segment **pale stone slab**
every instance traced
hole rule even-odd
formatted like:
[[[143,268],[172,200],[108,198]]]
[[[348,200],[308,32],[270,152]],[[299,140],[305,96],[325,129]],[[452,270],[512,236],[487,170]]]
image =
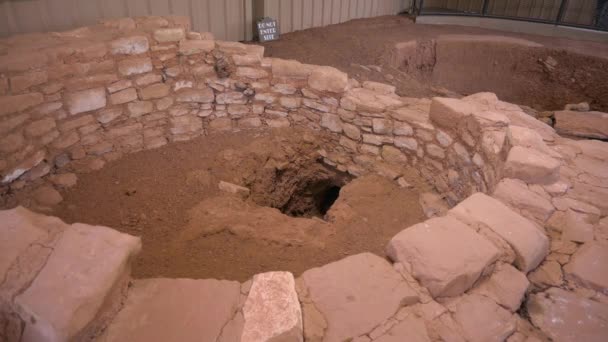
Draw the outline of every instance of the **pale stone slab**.
[[[445,297],[458,296],[469,289],[488,265],[492,264],[499,256],[499,250],[490,242],[463,223],[452,217],[441,217],[432,219],[405,229],[391,239],[387,247],[387,254],[392,260],[409,265],[412,274],[423,286],[427,288],[433,297]]]
[[[295,288],[295,281],[292,274],[288,272],[268,272],[254,276],[251,288],[247,299],[243,308],[244,324],[241,342],[265,342],[278,341],[293,342],[303,341],[302,312]]]
[[[418,302],[418,295],[384,259],[370,253],[364,253],[348,257],[322,267],[309,270],[303,273],[302,278],[306,287],[315,306],[327,321],[327,327],[323,341],[332,342],[341,342],[367,333],[396,313],[398,308]]]
[[[532,323],[554,341],[572,341],[601,342],[605,341],[608,334],[608,305],[587,299],[582,297],[578,297],[574,294],[558,288],[552,288],[545,292],[534,294],[528,299],[527,304],[528,312],[531,318]]]
[[[308,79],[308,83],[311,88],[316,90],[333,92],[338,93],[344,92],[348,83],[348,75],[345,73],[333,67],[321,66],[315,66],[313,69]]]
[[[26,324],[24,335],[24,341],[60,341],[72,339],[85,328],[94,318],[104,303],[107,296],[128,270],[130,259],[141,250],[141,242],[139,238],[127,235],[106,227],[75,224],[65,230],[56,245],[45,266],[25,292],[16,297],[15,302]]]
[[[572,257],[570,262],[564,268],[566,275],[579,281],[584,285],[608,295],[608,243],[591,242],[583,245]]]
[[[240,284],[234,281],[175,279],[146,279],[135,281],[121,310],[100,338],[100,342],[126,341],[135,342],[164,341],[178,341],[182,342],[197,341],[216,341],[227,322],[237,313],[240,294]]]
[[[72,116],[73,115],[98,109],[105,107],[107,102],[105,88],[95,88],[93,89],[85,90],[67,95],[67,104],[68,110]]]
[[[516,254],[516,259],[515,264],[522,272],[526,273],[537,267],[542,261],[548,253],[549,247],[549,241],[547,237],[538,226],[515,212],[499,201],[482,193],[477,193],[472,195],[448,212],[460,220],[473,226],[480,225],[485,225],[501,237],[512,247]]]

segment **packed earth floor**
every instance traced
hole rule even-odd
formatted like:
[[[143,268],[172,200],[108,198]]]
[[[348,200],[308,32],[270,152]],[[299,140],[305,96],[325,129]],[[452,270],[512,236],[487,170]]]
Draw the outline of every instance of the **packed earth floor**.
[[[140,278],[211,278],[244,281],[258,273],[276,270],[290,271],[297,275],[308,269],[363,252],[371,252],[384,257],[386,242],[404,227],[426,220],[418,196],[431,188],[413,171],[407,176],[408,184],[416,187],[401,188],[397,183],[380,176],[368,176],[353,180],[348,176],[323,165],[317,152],[324,140],[319,136],[291,129],[278,129],[263,133],[244,132],[221,134],[169,145],[156,150],[139,152],[105,165],[103,169],[79,176],[77,186],[61,191],[64,200],[49,213],[69,223],[78,222],[111,227],[142,238],[143,250],[134,265],[133,276]],[[220,181],[243,185],[251,189],[251,196],[245,200],[234,194],[223,192],[217,187]],[[328,212],[319,213],[322,198],[331,187],[341,187],[339,196]],[[22,201],[32,195],[25,190],[8,202]]]

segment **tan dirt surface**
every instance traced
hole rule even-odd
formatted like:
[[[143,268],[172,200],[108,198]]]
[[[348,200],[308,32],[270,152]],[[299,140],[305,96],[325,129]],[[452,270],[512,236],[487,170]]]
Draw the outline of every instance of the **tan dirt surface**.
[[[507,32],[463,26],[415,24],[408,16],[384,16],[373,18],[352,20],[345,23],[294,32],[282,35],[280,40],[261,44],[266,47],[265,56],[297,60],[304,63],[334,66],[360,81],[370,80],[396,85],[398,95],[412,97],[451,96],[467,95],[483,91],[495,92],[503,100],[532,107],[538,110],[562,110],[565,104],[587,101],[595,111],[608,111],[608,44],[603,43]],[[427,77],[408,73],[406,69],[391,67],[391,53],[396,43],[413,40],[425,42],[447,34],[470,35],[495,35],[525,39],[542,44],[546,47],[533,52],[511,53],[506,57],[502,51],[492,53],[491,49],[471,53],[471,63],[488,69],[488,80],[478,76],[474,82],[470,80],[467,73],[462,71],[456,63],[453,67],[453,75],[440,75],[439,79],[450,81],[437,83]],[[555,69],[548,73],[543,62],[550,56],[558,63]],[[450,73],[449,68],[442,67],[441,73]]]
[[[384,249],[390,238],[403,229],[426,219],[419,204],[419,193],[429,191],[429,186],[413,171],[404,177],[415,187],[411,189],[400,188],[394,181],[373,175],[351,180],[348,176],[326,167],[317,161],[317,150],[326,137],[289,129],[264,133],[242,132],[203,137],[184,143],[174,143],[156,150],[139,152],[107,164],[102,170],[80,175],[76,187],[60,191],[65,200],[52,213],[69,223],[76,222],[109,226],[124,232],[142,237],[143,250],[134,265],[134,276],[138,278],[159,277],[214,278],[244,281],[257,273],[276,270],[292,271],[296,276],[308,269],[341,259],[345,256],[368,251],[384,256]],[[340,196],[323,220],[319,212],[302,210],[315,204],[314,193],[319,184],[342,186]],[[245,199],[237,195],[221,192],[217,186],[221,180],[251,188],[251,195]],[[280,208],[303,216],[290,217],[271,207]],[[305,196],[289,196],[294,193],[305,193]]]

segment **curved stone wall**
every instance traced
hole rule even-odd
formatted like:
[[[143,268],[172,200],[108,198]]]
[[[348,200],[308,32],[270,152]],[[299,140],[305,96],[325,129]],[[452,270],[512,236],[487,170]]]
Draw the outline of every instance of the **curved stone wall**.
[[[405,167],[418,169],[455,206],[445,214],[407,228],[392,238],[387,247],[389,261],[366,252],[306,271],[296,279],[287,271],[259,274],[243,284],[232,281],[172,279],[142,279],[126,283],[129,262],[140,249],[140,240],[104,227],[69,224],[19,208],[0,212],[0,328],[0,338],[21,341],[58,341],[92,336],[101,341],[132,340],[293,341],[494,340],[569,340],[573,335],[592,342],[606,336],[608,280],[603,262],[608,255],[608,187],[606,142],[575,141],[558,137],[552,128],[525,114],[518,106],[500,101],[492,93],[480,93],[460,99],[415,99],[396,96],[390,85],[368,82],[360,84],[333,68],[264,57],[261,47],[212,40],[208,34],[190,32],[180,18],[142,18],[121,20],[66,33],[46,35],[31,46],[20,36],[1,42],[10,48],[1,58],[3,93],[0,98],[1,168],[4,189],[41,185],[53,174],[69,171],[85,172],[126,154],[215,132],[293,126],[333,132],[333,142],[320,151],[327,163],[355,175],[374,171],[397,180]]]

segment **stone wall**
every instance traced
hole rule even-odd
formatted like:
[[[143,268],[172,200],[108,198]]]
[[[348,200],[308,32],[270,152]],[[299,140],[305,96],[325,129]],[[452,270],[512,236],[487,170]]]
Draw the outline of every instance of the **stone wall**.
[[[0,43],[5,48],[0,57],[0,171],[3,187],[19,187],[64,170],[84,172],[101,168],[105,163],[130,153],[217,132],[274,127],[303,126],[335,132],[335,143],[321,151],[327,163],[356,176],[374,170],[396,180],[405,167],[415,167],[454,203],[477,191],[489,191],[494,186],[507,150],[507,121],[489,112],[460,113],[464,119],[458,122],[445,122],[437,118],[450,109],[450,99],[418,99],[398,97],[393,86],[371,82],[359,83],[337,69],[263,57],[263,47],[232,42],[215,41],[210,33],[190,32],[187,17],[147,17],[109,21],[68,32],[8,38]]]

